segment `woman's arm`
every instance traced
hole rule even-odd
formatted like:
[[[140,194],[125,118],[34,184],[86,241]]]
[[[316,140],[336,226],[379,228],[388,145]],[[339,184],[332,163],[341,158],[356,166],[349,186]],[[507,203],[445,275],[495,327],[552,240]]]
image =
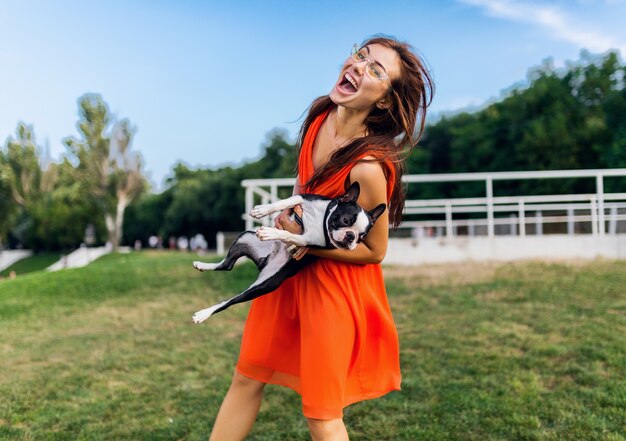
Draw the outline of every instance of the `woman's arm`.
[[[300,181],[299,180],[299,175],[296,175],[296,179],[293,190],[292,195],[297,195],[301,193]]]
[[[388,210],[385,210],[364,239],[354,250],[334,249],[323,249],[311,248],[308,252],[319,257],[328,258],[353,263],[381,263],[387,251],[389,222]],[[387,183],[381,164],[377,162],[361,162],[354,166],[350,174],[350,183],[358,181],[360,185],[360,193],[357,203],[366,210],[371,210],[381,203],[387,204]],[[374,159],[369,157],[365,159]]]

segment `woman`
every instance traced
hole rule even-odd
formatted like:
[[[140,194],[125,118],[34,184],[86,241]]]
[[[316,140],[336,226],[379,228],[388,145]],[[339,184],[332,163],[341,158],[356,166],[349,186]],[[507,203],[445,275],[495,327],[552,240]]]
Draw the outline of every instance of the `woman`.
[[[231,386],[218,413],[211,437],[213,441],[243,440],[255,421],[261,402],[264,384],[271,383],[284,385],[301,393],[303,409],[313,440],[348,440],[348,435],[343,420],[342,409],[351,403],[380,396],[392,390],[400,390],[400,375],[397,334],[386,296],[381,266],[387,247],[389,225],[396,227],[400,222],[405,198],[401,184],[403,160],[416,141],[413,137],[418,123],[417,139],[423,131],[425,114],[433,92],[431,77],[421,61],[408,45],[389,38],[375,37],[354,48],[342,67],[339,78],[329,95],[318,98],[312,105],[300,132],[299,145],[298,177],[294,193],[311,192],[333,197],[342,194],[352,182],[359,181],[361,188],[358,203],[368,211],[383,202],[390,206],[355,250],[307,250],[320,258],[283,284],[278,290],[253,301],[245,326],[240,355]],[[282,214],[277,221],[277,226],[295,232],[299,229]]]

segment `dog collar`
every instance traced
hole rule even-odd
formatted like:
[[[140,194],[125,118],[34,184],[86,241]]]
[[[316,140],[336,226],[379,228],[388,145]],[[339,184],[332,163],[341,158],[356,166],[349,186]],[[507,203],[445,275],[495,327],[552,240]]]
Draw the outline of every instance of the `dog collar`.
[[[331,248],[332,247],[332,243],[330,239],[330,237],[327,226],[327,222],[331,209],[337,205],[338,205],[338,203],[337,199],[332,199],[329,203],[326,209],[323,222],[324,227],[323,230],[325,238],[327,248]]]
[[[294,211],[293,213],[295,222],[304,230],[304,226],[302,218]]]

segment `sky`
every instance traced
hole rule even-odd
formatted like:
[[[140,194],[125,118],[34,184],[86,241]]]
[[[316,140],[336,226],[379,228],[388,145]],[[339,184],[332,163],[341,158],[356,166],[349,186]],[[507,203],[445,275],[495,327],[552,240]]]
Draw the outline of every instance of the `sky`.
[[[513,86],[523,84],[529,69],[552,57],[557,67],[578,60],[583,49],[595,54],[614,49],[626,54],[626,0],[461,0],[309,1],[283,0],[243,1],[146,0],[70,1],[0,0],[0,143],[14,135],[19,121],[33,126],[38,145],[48,149],[53,160],[60,160],[67,151],[62,139],[77,135],[78,98],[88,92],[101,94],[115,119],[128,118],[136,129],[132,149],[141,152],[146,172],[155,192],[164,189],[164,180],[178,161],[194,168],[215,168],[258,159],[272,129],[283,129],[293,142],[305,111],[315,97],[329,93],[353,44],[380,32],[410,43],[426,61],[434,77],[436,90],[429,114],[432,122],[441,114],[475,108],[502,97]]]

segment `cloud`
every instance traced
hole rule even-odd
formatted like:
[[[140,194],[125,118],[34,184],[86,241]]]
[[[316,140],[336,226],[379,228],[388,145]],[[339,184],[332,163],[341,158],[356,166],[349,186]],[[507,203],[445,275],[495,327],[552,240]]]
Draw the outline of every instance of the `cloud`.
[[[555,6],[511,0],[457,0],[462,3],[483,8],[490,16],[538,26],[549,31],[555,38],[569,42],[593,52],[602,52],[616,48],[620,50],[622,54],[626,54],[626,44],[616,41],[613,37],[591,30],[586,30],[573,20],[563,11]]]

